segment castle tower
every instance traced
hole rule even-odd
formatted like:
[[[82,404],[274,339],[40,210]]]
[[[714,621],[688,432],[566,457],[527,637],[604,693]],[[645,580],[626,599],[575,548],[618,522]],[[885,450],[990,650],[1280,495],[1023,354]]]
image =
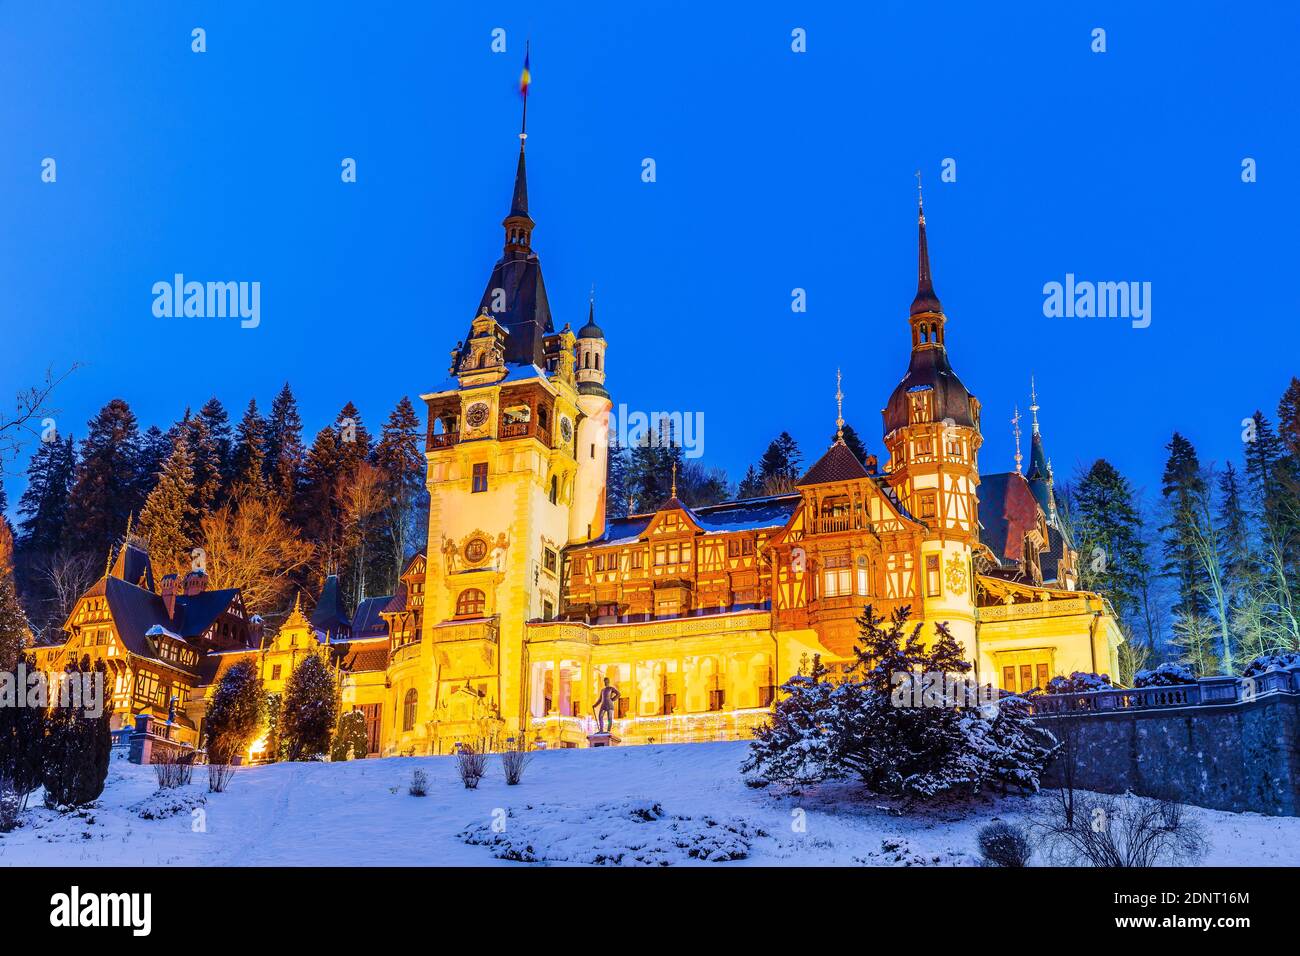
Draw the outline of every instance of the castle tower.
[[[430,415],[426,452],[430,506],[422,640],[394,652],[389,669],[392,713],[399,714],[393,747],[446,753],[458,742],[483,747],[487,734],[506,738],[524,731],[525,621],[554,617],[560,605],[561,549],[569,542],[579,479],[579,423],[603,404],[603,336],[585,346],[600,355],[600,379],[582,383],[600,394],[580,394],[574,355],[577,339],[567,325],[556,333],[532,236],[536,224],[529,213],[524,138],[522,134],[510,210],[504,221],[504,251],[494,267],[467,336],[452,353],[452,378],[424,398]],[[582,476],[592,487],[603,488],[604,445],[584,436],[587,461],[596,443],[599,475]],[[580,529],[600,523],[595,506],[584,499]]]
[[[1059,524],[1054,493],[1054,478],[1050,463],[1045,452],[1038,419],[1039,406],[1036,393],[1036,383],[1031,375],[1031,441],[1030,464],[1027,479],[1033,493],[1049,523],[1054,526]]]
[[[593,291],[587,323],[579,330],[577,337],[577,367],[576,376],[581,416],[578,421],[576,446],[578,474],[575,485],[574,502],[570,515],[569,541],[573,544],[590,540],[603,534],[606,518],[605,509],[611,400],[605,388],[605,355],[607,343],[603,332],[594,319],[594,295]]]
[[[945,341],[946,317],[932,283],[923,203],[918,196],[918,289],[908,314],[912,348],[909,368],[884,409],[884,442],[889,454],[889,482],[907,512],[927,527],[917,578],[920,602],[927,622],[946,621],[970,654],[974,647],[974,593],[972,551],[978,542],[977,489],[979,482],[977,453],[982,441],[979,426],[979,402],[963,385],[949,363]]]

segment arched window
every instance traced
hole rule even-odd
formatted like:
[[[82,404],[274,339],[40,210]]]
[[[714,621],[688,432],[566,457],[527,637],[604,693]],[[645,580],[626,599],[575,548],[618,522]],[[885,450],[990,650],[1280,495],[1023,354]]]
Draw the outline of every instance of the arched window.
[[[418,696],[416,689],[412,688],[407,690],[403,702],[403,712],[402,725],[404,731],[412,731],[415,727]]]
[[[558,481],[557,476],[552,476],[550,486],[549,499],[552,504],[556,504],[558,499]]]
[[[456,613],[457,617],[482,616],[485,609],[485,596],[482,590],[470,588],[460,592],[457,600]]]

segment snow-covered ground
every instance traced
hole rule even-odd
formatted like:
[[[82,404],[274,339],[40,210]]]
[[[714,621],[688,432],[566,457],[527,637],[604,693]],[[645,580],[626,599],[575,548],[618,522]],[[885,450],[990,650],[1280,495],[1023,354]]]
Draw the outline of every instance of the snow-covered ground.
[[[477,791],[462,788],[453,757],[397,758],[330,764],[283,764],[239,770],[226,793],[208,794],[206,768],[199,768],[190,787],[158,794],[153,769],[114,759],[106,791],[93,808],[66,814],[45,810],[35,794],[21,829],[0,836],[0,865],[142,866],[177,865],[520,865],[513,862],[727,865],[977,865],[977,830],[992,819],[1020,820],[1033,811],[1036,798],[987,799],[968,806],[902,814],[848,784],[826,785],[792,797],[746,786],[737,769],[747,746],[740,742],[542,752],[535,755],[519,786],[507,787],[495,755]],[[1194,810],[1210,841],[1207,865],[1300,865],[1300,819]],[[420,798],[406,792],[417,767],[428,774],[428,795]]]

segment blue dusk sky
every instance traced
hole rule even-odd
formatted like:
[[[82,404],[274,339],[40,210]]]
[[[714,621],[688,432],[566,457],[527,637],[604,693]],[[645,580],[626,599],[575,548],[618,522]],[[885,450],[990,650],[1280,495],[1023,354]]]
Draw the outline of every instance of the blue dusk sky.
[[[907,311],[916,287],[915,169],[922,169],[935,285],[946,309],[951,363],[984,405],[982,471],[1012,468],[1011,409],[1028,406],[1030,374],[1037,377],[1043,432],[1059,478],[1103,455],[1148,491],[1156,489],[1171,431],[1188,434],[1206,462],[1239,457],[1241,419],[1260,407],[1272,418],[1280,392],[1300,369],[1295,282],[1300,8],[1293,4],[1071,5],[727,3],[116,3],[0,2],[0,310],[0,390],[8,396],[54,369],[83,363],[55,395],[60,429],[82,438],[86,420],[114,396],[163,428],[215,393],[236,420],[251,396],[265,409],[286,379],[300,400],[308,440],[351,399],[374,431],[402,394],[416,397],[446,378],[449,351],[465,334],[501,245],[518,143],[518,79],[527,37],[533,50],[528,149],[534,236],[557,324],[582,325],[592,282],[609,344],[609,388],[617,407],[703,413],[706,461],[739,477],[779,430],[790,430],[811,463],[834,431],[835,368],[843,367],[846,416],[874,452],[881,451],[881,408],[908,365]],[[245,330],[233,319],[155,318],[152,285],[179,272],[189,279],[261,282],[260,326]],[[1151,321],[1044,316],[1044,283],[1081,280],[1151,283]],[[342,158],[356,158],[358,182],[341,182]],[[192,28],[206,29],[207,52],[191,52]],[[793,29],[806,29],[807,53],[791,51]],[[41,182],[44,158],[56,159],[57,182]],[[1242,182],[1244,158],[1257,161],[1258,182]],[[793,289],[806,289],[807,312],[791,311]],[[506,30],[506,53],[491,51],[493,28]],[[1106,30],[1106,52],[1091,52],[1093,29]],[[956,182],[940,181],[944,159],[956,160]],[[657,182],[642,182],[643,159],[656,161]],[[11,512],[24,482],[8,478]]]

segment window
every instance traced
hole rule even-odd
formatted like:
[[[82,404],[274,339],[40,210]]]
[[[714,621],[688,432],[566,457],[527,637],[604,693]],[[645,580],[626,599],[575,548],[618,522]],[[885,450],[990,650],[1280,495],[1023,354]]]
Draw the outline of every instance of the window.
[[[487,489],[487,484],[488,466],[486,462],[473,464],[472,469],[472,480],[471,493],[485,492]]]
[[[281,678],[282,670],[282,665],[277,664],[272,666],[271,680],[278,680]]]
[[[852,573],[849,563],[849,558],[847,554],[829,556],[825,561],[823,576],[823,597],[830,597],[844,596],[852,593]]]
[[[920,493],[918,497],[918,517],[924,519],[936,517],[936,497],[934,491]]]
[[[557,552],[548,548],[544,548],[543,559],[543,568],[551,573],[555,573],[557,569]]]
[[[593,442],[590,446],[590,458],[595,460],[595,450],[596,446]]]
[[[456,616],[461,617],[482,616],[485,609],[485,596],[482,590],[470,588],[463,591],[458,596],[456,608]]]
[[[402,725],[404,731],[411,731],[415,727],[418,697],[416,689],[412,688],[405,693],[403,704],[403,714]]]
[[[543,620],[548,621],[552,620],[554,616],[554,606],[552,602],[548,600],[544,600],[542,606],[542,614]]]
[[[859,556],[857,563],[857,592],[860,596],[869,594],[868,586],[869,578],[867,560],[865,556]]]
[[[557,476],[552,476],[550,484],[549,499],[551,504],[556,504],[558,499],[558,480]]]
[[[631,556],[631,568],[636,569],[641,569],[643,565],[643,553],[640,551],[634,551]]]
[[[927,596],[932,597],[940,596],[941,592],[940,577],[940,559],[937,554],[926,555],[925,563]]]

